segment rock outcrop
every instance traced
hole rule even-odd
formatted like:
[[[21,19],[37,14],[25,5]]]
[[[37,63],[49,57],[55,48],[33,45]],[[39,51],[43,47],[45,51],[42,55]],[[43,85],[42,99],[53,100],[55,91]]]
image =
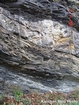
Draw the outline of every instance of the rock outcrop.
[[[60,79],[67,77],[76,76],[76,77],[79,76],[75,73],[77,72],[78,74],[79,70],[79,37],[78,26],[79,22],[75,22],[78,24],[74,25],[74,27],[70,27],[66,24],[63,23],[68,23],[65,21],[69,21],[68,15],[70,14],[68,9],[61,5],[53,2],[49,2],[48,0],[32,0],[28,2],[28,0],[24,1],[26,2],[19,1],[18,3],[12,3],[14,4],[8,3],[4,4],[6,5],[1,4],[0,11],[0,61],[6,64],[8,64],[16,68],[16,67],[21,71],[32,74],[33,75],[37,74],[37,75],[49,77],[54,77]],[[75,20],[79,21],[78,19]]]

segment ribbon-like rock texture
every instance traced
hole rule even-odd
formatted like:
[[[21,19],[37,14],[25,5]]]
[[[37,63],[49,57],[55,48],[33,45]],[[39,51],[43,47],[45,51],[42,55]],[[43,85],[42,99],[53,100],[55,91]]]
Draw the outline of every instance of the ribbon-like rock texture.
[[[78,74],[79,68],[79,32],[78,27],[79,29],[79,24],[78,13],[72,13],[72,9],[68,7],[58,3],[49,1],[50,0],[21,0],[15,1],[15,0],[11,2],[11,0],[7,2],[4,1],[6,0],[1,0],[0,7],[0,61],[4,63],[12,66],[16,68],[16,67],[21,71],[42,76],[50,76],[59,78],[72,75],[71,76],[76,75],[75,72],[77,72]],[[71,26],[70,19],[73,23]]]

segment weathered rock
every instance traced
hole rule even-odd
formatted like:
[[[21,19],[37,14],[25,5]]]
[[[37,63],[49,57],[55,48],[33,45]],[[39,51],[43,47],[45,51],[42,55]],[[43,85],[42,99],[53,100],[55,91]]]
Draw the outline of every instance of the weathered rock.
[[[71,18],[69,15],[70,19],[71,20],[72,20],[74,24],[73,23],[74,26],[77,30],[78,32],[79,28],[79,0],[54,0],[58,3],[61,4],[67,8],[68,8],[69,11],[69,9],[73,11],[71,14],[70,12],[71,16]],[[64,2],[61,2],[62,1]],[[66,2],[67,1],[69,2]]]
[[[49,0],[29,0],[31,1],[25,0],[18,0],[18,2],[13,3],[9,3],[5,2],[5,4],[0,4],[1,6],[9,10],[13,15],[14,13],[24,16],[26,18],[27,13],[28,13],[32,14],[30,15],[34,17],[31,18],[29,17],[32,21],[36,21],[35,17],[36,18],[37,17],[43,19],[47,19],[45,18],[50,19],[52,19],[50,20],[54,19],[58,21],[58,22],[62,22],[68,25],[69,25],[69,21],[72,20],[73,22],[73,27],[75,27],[78,31],[79,26],[79,22],[78,13],[77,14],[78,10],[78,9],[76,5],[74,4],[69,5],[69,7],[67,7],[67,3],[65,6],[61,5],[62,4],[61,1],[61,0],[58,1],[58,3],[54,2],[52,2]],[[72,8],[74,11],[73,13],[72,13],[68,10]],[[70,15],[72,15],[72,18],[70,18]],[[57,4],[60,3],[61,3],[61,4]],[[71,1],[70,3],[72,3]],[[76,15],[75,13],[76,11]]]
[[[8,10],[6,10],[1,7],[0,10],[0,60],[5,63],[15,67],[17,67],[22,71],[28,73],[35,74],[48,77],[48,76],[53,77],[60,79],[64,78],[71,75],[71,76],[75,76],[74,71],[77,72],[79,71],[79,55],[78,40],[79,32],[76,31],[75,28],[70,27],[66,25],[60,23],[56,21],[49,18],[48,17],[53,15],[59,19],[60,17],[60,21],[64,16],[64,19],[67,18],[69,12],[62,6],[57,4],[57,7],[52,7],[52,14],[50,10],[50,5],[48,9],[48,4],[51,2],[40,1],[38,5],[35,2],[35,0],[33,3],[29,1],[29,2],[26,0],[27,1],[20,5],[25,8],[24,15],[23,15],[22,10],[20,13],[22,13],[22,14],[16,14],[13,10],[13,14],[12,14],[8,11],[11,11],[9,7]],[[59,16],[58,18],[58,13],[56,14],[55,16],[55,12],[58,11],[58,8],[61,8],[61,11],[59,13],[61,13],[61,17]],[[38,14],[42,13],[43,18],[38,16]],[[56,4],[55,3],[53,4],[52,2],[52,5]],[[34,10],[33,14],[32,11],[32,10]],[[44,3],[45,5],[42,4]],[[39,5],[39,9],[38,7]]]

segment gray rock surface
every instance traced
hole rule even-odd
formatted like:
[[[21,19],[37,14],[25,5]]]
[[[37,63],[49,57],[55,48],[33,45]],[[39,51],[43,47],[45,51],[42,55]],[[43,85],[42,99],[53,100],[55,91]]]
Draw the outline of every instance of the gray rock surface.
[[[77,30],[78,32],[79,24],[79,10],[78,5],[79,7],[79,2],[75,1],[76,2],[72,1],[71,2],[70,0],[68,5],[65,1],[61,2],[63,0],[53,0],[58,2],[52,2],[49,0],[18,0],[18,2],[11,3],[10,1],[10,3],[6,1],[4,5],[4,3],[2,4],[0,4],[0,5],[6,9],[8,9],[13,15],[14,13],[24,16],[26,19],[26,15],[29,15],[26,13],[30,13],[32,17],[33,18],[28,17],[33,21],[33,20],[36,21],[37,19],[35,20],[36,17],[43,19],[47,19],[45,18],[49,19],[54,20],[52,19],[56,20],[61,23],[62,22],[68,25],[70,20],[74,21],[73,22],[73,28],[74,26]],[[69,10],[72,8],[73,9],[73,13],[72,14]],[[70,15],[71,13],[72,17],[70,19]]]
[[[79,69],[79,49],[78,45],[79,43],[78,39],[79,33],[76,29],[76,27],[69,27],[68,25],[64,24],[63,24],[67,17],[69,13],[68,9],[67,9],[63,6],[53,2],[52,3],[53,6],[55,5],[55,7],[51,7],[50,2],[45,0],[36,1],[32,0],[30,1],[26,0],[26,1],[20,4],[21,1],[19,1],[19,6],[18,3],[11,4],[7,4],[3,7],[3,4],[0,4],[2,7],[0,7],[0,59],[2,63],[8,64],[16,68],[16,67],[22,71],[28,73],[37,74],[35,75],[40,75],[48,77],[54,77],[58,79],[60,79],[64,78],[68,76],[75,76],[74,71],[78,73]],[[56,20],[59,19],[59,22],[57,21]],[[53,19],[57,18],[54,21]],[[19,7],[16,6],[18,5]],[[8,9],[7,7],[8,5]],[[5,6],[5,10],[4,8]],[[60,12],[59,10],[60,8]]]

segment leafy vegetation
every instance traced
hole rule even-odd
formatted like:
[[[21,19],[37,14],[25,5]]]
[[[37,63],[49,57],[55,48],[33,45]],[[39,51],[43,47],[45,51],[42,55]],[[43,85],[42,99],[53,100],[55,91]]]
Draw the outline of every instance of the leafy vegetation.
[[[14,92],[14,96],[12,96],[12,97],[7,95],[7,96],[0,95],[0,105],[79,105],[79,90],[78,89],[70,93],[66,94],[57,92],[47,93],[42,93],[34,92],[36,93],[23,94],[19,88],[15,87]]]

